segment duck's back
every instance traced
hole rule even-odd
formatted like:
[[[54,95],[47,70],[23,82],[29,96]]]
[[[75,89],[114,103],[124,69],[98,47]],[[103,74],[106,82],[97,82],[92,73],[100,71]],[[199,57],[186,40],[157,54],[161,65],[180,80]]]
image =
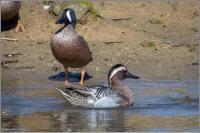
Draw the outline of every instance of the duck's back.
[[[19,1],[2,1],[1,4],[1,19],[5,21],[6,20],[8,20],[12,18],[16,15],[18,14],[16,13],[18,13],[21,6],[21,2]]]
[[[80,67],[86,65],[91,61],[92,61],[92,54],[90,51],[88,44],[85,40],[84,38],[79,35],[77,35],[75,31],[71,25],[69,25],[65,27],[56,32],[52,38],[50,45],[51,45],[52,51],[56,59],[60,62],[65,66],[74,67],[72,68]]]

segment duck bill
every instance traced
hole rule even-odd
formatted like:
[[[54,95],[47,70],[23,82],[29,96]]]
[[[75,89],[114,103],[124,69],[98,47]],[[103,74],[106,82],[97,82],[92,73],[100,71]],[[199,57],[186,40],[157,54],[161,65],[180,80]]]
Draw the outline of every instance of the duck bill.
[[[62,16],[60,19],[55,22],[55,24],[61,24],[65,23],[65,20]]]
[[[128,72],[126,74],[126,78],[139,79],[139,77]]]

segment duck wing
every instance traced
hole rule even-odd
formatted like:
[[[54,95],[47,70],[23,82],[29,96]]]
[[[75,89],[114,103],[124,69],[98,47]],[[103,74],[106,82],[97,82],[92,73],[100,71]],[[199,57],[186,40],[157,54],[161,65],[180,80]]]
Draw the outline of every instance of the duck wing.
[[[108,95],[112,93],[113,91],[113,89],[102,85],[94,85],[92,86],[88,86],[88,88],[89,90],[96,99],[99,99]]]
[[[79,45],[80,47],[81,45],[81,50],[79,51],[83,54],[80,54],[84,57],[85,57],[90,61],[94,60],[93,59],[92,56],[92,52],[91,52],[87,42],[82,36],[78,35],[78,40],[77,38]]]
[[[86,87],[81,86],[72,84],[67,84],[66,87],[67,90],[69,91],[69,90],[74,92],[75,93],[76,93],[85,97],[90,97],[95,99],[99,99],[103,97],[108,95],[113,92],[113,89],[102,85],[94,85]]]
[[[77,93],[85,97],[93,97],[94,96],[90,90],[86,87],[81,86],[72,84],[67,84],[66,86],[66,90],[70,91],[74,91],[72,92]]]
[[[89,99],[81,95],[80,95],[72,90],[69,90],[63,91],[57,88],[56,88],[62,95],[66,100],[68,102],[73,105],[78,106],[82,106],[87,108],[88,107],[94,106],[93,105],[94,101],[93,99]]]

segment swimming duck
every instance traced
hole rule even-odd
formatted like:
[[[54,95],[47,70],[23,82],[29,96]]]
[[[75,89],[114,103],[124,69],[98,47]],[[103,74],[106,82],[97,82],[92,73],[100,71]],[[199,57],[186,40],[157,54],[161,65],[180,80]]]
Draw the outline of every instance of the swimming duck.
[[[70,85],[66,86],[66,90],[64,91],[61,90],[57,88],[58,91],[63,95],[66,100],[67,101],[73,105],[85,107],[94,107],[99,103],[100,99],[111,97],[118,97],[122,99],[118,101],[118,102],[120,106],[129,106],[133,105],[133,93],[130,88],[127,87],[122,81],[122,80],[127,78],[138,79],[139,77],[129,73],[126,67],[120,64],[117,64],[112,67],[111,68],[108,73],[108,83],[109,87],[108,87],[101,85],[97,85],[85,87],[76,85]]]
[[[21,1],[2,1],[1,4],[1,18],[3,21],[7,21],[15,17],[18,17],[18,23],[15,29],[16,32],[20,31],[24,31],[24,28],[21,23],[19,19],[19,11],[21,7]]]
[[[81,66],[81,77],[80,84],[83,85],[83,81],[85,72],[85,68],[88,63],[93,60],[92,55],[92,51],[91,53],[88,44],[84,38],[76,33],[75,28],[76,22],[76,18],[75,13],[73,9],[67,8],[69,9],[64,9],[61,17],[57,22],[56,20],[56,24],[63,24],[64,22],[64,26],[57,31],[53,36],[50,43],[52,51],[53,54],[56,59],[64,66],[65,70],[65,83],[68,84],[69,84],[68,79],[68,67],[75,68],[80,68]]]

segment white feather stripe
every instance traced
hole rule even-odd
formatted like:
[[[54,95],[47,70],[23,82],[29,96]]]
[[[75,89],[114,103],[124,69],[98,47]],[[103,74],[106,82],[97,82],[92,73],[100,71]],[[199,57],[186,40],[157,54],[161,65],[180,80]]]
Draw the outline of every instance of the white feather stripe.
[[[111,80],[112,77],[117,73],[122,70],[126,70],[126,68],[122,66],[120,67],[119,67],[113,70],[109,78]]]
[[[70,24],[72,21],[72,17],[71,19],[70,11],[68,9],[66,16],[67,14],[67,19],[68,17]]]
[[[68,95],[63,91],[57,88],[56,88],[63,96],[64,97],[67,99],[70,99],[70,96]]]

